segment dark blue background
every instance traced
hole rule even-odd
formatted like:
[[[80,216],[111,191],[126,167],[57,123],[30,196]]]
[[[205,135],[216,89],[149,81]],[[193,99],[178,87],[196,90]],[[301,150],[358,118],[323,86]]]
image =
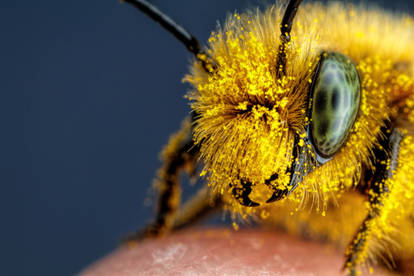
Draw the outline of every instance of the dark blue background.
[[[1,1],[0,6],[0,92],[1,149],[0,154],[1,191],[0,208],[2,217],[0,230],[1,258],[0,275],[71,275],[112,250],[124,234],[134,230],[151,219],[153,207],[143,204],[150,194],[149,187],[159,164],[158,153],[189,111],[188,102],[182,97],[189,87],[180,82],[188,67],[190,56],[182,45],[152,21],[128,5],[114,0],[96,1]],[[257,1],[225,0],[193,1],[189,0],[171,1],[151,1],[191,31],[202,42],[206,41],[218,20],[222,22],[228,12],[255,6]],[[414,4],[402,0],[380,1],[379,5],[412,13]]]

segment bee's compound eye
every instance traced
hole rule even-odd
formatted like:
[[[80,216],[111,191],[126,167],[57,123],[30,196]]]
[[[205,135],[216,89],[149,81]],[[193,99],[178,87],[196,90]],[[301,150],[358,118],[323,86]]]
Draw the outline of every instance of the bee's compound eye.
[[[338,151],[345,141],[354,122],[359,109],[360,97],[360,83],[357,71],[352,62],[345,56],[340,53],[323,53],[320,61],[319,68],[314,80],[314,87],[312,93],[312,98],[310,134],[314,146],[318,154],[325,158],[329,158]]]

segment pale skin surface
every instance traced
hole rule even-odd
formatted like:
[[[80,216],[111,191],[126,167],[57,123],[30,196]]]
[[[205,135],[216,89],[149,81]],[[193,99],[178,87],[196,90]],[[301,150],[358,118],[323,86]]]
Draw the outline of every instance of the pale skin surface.
[[[323,244],[300,240],[284,234],[261,230],[243,230],[235,231],[228,229],[189,229],[163,238],[152,240],[146,240],[135,246],[121,248],[93,264],[80,273],[80,276],[166,275],[265,275],[302,276],[318,275],[322,276],[345,275],[341,269],[344,261],[343,252]],[[395,275],[376,268],[373,274],[365,273],[360,275]]]

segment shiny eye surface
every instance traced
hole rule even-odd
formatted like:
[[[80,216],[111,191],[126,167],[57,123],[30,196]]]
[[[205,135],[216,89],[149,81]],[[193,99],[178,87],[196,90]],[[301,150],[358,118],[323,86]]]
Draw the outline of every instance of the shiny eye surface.
[[[310,131],[311,140],[315,149],[319,155],[325,158],[332,157],[341,147],[345,141],[354,123],[359,109],[360,99],[360,83],[357,71],[350,59],[339,53],[330,52],[322,54],[318,70],[315,75],[314,82],[313,91],[311,91],[312,99]]]

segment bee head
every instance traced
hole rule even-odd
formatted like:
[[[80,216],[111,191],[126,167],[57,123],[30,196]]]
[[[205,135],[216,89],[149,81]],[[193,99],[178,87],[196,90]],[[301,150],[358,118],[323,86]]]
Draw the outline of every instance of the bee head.
[[[305,192],[330,191],[341,185],[352,185],[361,170],[361,164],[368,159],[369,147],[376,142],[375,138],[385,118],[379,113],[359,111],[374,104],[366,101],[360,105],[361,90],[359,72],[353,62],[339,50],[326,50],[329,46],[318,43],[319,29],[315,23],[300,14],[288,42],[277,27],[284,17],[281,8],[272,7],[264,12],[231,15],[223,27],[212,33],[207,53],[215,62],[215,70],[207,71],[196,61],[185,79],[194,87],[188,95],[194,114],[194,140],[199,146],[210,186],[216,192],[233,199],[236,203],[250,207],[268,203],[284,198],[295,191],[295,196],[287,197],[300,202]],[[339,166],[347,162],[353,164],[348,168]],[[365,72],[365,79],[376,77]],[[378,93],[380,101],[384,101],[383,95]]]

